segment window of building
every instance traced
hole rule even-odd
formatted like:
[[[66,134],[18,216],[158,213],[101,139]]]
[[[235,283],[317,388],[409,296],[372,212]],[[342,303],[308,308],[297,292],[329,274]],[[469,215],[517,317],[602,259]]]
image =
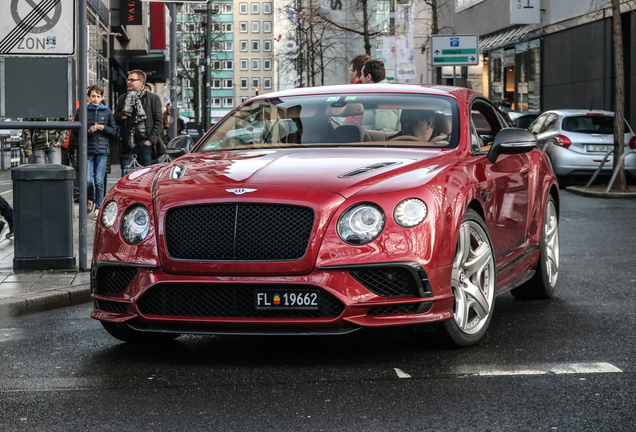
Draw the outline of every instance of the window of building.
[[[260,41],[258,40],[253,40],[252,43],[252,50],[253,52],[257,52],[260,51]]]
[[[240,41],[240,51],[248,51],[248,41],[244,40]]]
[[[267,51],[265,52],[271,51],[271,40],[264,40],[263,43],[263,51]]]
[[[196,32],[196,24],[194,23],[185,23],[185,31],[188,33],[192,33]]]
[[[192,84],[190,79],[185,79],[183,80],[184,86],[185,88],[190,89],[192,88]]]
[[[231,14],[232,12],[232,3],[226,3],[221,5],[221,13],[224,14]]]
[[[214,41],[211,45],[211,51],[216,52],[220,52],[222,49],[222,43],[218,41]]]
[[[215,61],[211,61],[210,63],[212,70],[220,70],[221,68],[221,62],[219,61],[213,60]]]
[[[213,14],[218,14],[220,10],[220,5],[218,4],[212,4],[211,6],[211,10]],[[191,11],[190,13],[192,13]]]
[[[217,22],[213,22],[212,24],[211,22],[211,31],[217,33],[221,31],[221,24]]]
[[[263,14],[271,14],[272,12],[272,3],[268,2],[264,2],[266,3],[263,3]]]
[[[248,12],[248,4],[246,3],[240,3],[239,6],[239,13],[242,14],[247,14]]]
[[[272,60],[270,59],[264,59],[263,62],[263,69],[266,70],[271,70],[272,66]]]
[[[246,59],[241,59],[240,62],[240,70],[248,70],[248,60]]]
[[[258,78],[252,78],[252,87],[253,89],[258,88],[260,83],[260,79]]]
[[[221,98],[212,98],[212,107],[218,108],[221,107]]]
[[[258,21],[252,21],[251,24],[251,32],[254,33],[259,33],[260,29],[260,22]]]
[[[240,88],[243,89],[247,89],[248,87],[248,78],[240,78]]]
[[[224,79],[223,82],[223,88],[225,89],[229,89],[233,88],[233,79]]]
[[[271,89],[272,85],[272,83],[271,78],[264,78],[263,83],[263,87],[266,89]]]
[[[224,62],[224,69],[227,70],[233,70],[233,61],[231,60],[227,60],[225,61]]]
[[[223,23],[221,27],[221,28],[224,33],[232,33],[233,31],[233,23]]]
[[[233,98],[223,98],[223,106],[226,107],[233,107]]]
[[[240,33],[247,33],[248,31],[248,23],[246,22],[240,22],[239,25],[239,29]]]
[[[259,11],[260,3],[253,2],[252,4],[251,2],[251,13],[254,14],[259,14]]]
[[[241,104],[246,102],[249,98],[245,96],[241,96],[240,98],[240,102]]]
[[[259,70],[260,68],[260,60],[258,59],[252,59],[252,70]]]
[[[220,89],[222,84],[222,80],[220,79],[213,79],[212,82],[212,88],[216,89]]]
[[[271,28],[271,21],[264,21],[263,24],[263,32],[266,33],[271,33],[272,29]]]
[[[224,41],[223,44],[223,51],[233,51],[233,41]]]

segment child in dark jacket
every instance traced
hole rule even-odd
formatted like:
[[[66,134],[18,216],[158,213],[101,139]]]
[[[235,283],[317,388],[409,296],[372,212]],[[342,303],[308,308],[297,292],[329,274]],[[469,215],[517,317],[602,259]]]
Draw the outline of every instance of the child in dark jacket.
[[[89,199],[88,206],[89,212],[96,216],[103,201],[105,188],[104,181],[107,160],[110,150],[109,139],[113,137],[117,134],[117,128],[112,111],[102,104],[103,99],[104,89],[98,85],[91,85],[87,91],[88,104],[87,111],[87,124],[88,128],[87,135],[87,172],[88,194]]]

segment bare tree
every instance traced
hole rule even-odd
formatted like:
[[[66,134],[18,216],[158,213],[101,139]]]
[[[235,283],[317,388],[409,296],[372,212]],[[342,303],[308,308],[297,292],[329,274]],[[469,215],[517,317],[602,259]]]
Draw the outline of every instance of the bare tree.
[[[325,72],[330,63],[342,60],[337,54],[341,42],[336,39],[328,37],[330,31],[326,21],[320,16],[320,4],[318,0],[306,0],[306,4],[301,0],[297,0],[287,8],[280,9],[279,13],[287,19],[289,28],[293,29],[294,34],[290,40],[284,41],[288,46],[277,54],[280,70],[287,72],[294,72],[299,80],[299,87],[325,85]]]
[[[615,96],[614,119],[614,170],[617,166],[624,152],[624,109],[625,87],[623,56],[623,49],[622,32],[620,10],[620,0],[611,0],[612,10],[612,29],[614,49],[615,77]],[[627,188],[624,167],[622,163],[620,169],[611,190],[625,191]]]
[[[354,21],[353,25],[349,26],[331,12],[323,9],[319,9],[319,16],[333,28],[362,36],[364,41],[364,47],[366,55],[371,55],[371,39],[380,36],[388,35],[388,32],[380,27],[376,29],[371,29],[370,18],[375,12],[369,5],[369,0],[358,0],[357,3],[353,1],[349,3],[347,16],[352,16]],[[335,0],[335,4],[342,8],[342,2],[339,0]],[[356,11],[359,7],[361,15]]]

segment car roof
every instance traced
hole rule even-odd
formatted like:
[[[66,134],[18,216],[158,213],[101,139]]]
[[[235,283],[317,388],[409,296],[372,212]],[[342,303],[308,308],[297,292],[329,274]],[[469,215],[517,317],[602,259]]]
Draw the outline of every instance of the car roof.
[[[556,110],[550,110],[545,112],[555,113],[561,116],[566,117],[575,116],[579,116],[591,114],[599,114],[611,116],[614,116],[614,112],[610,111],[602,110],[595,110],[573,109],[560,109]]]
[[[249,101],[282,97],[333,94],[348,94],[383,93],[422,94],[448,96],[458,99],[463,99],[479,94],[466,88],[447,86],[418,85],[398,84],[348,84],[346,85],[339,85],[297,88],[264,94],[251,99]]]

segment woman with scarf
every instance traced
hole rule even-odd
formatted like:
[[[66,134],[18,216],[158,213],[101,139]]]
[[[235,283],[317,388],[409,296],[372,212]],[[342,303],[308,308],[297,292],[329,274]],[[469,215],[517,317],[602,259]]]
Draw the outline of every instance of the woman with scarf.
[[[156,95],[145,90],[146,74],[140,70],[134,70],[128,73],[127,86],[129,92],[119,97],[114,116],[119,129],[120,144],[119,153],[120,162],[123,174],[125,167],[131,164],[133,154],[142,166],[150,165],[153,159],[158,157],[165,153],[165,147],[161,138],[163,129],[162,106],[161,99]]]

